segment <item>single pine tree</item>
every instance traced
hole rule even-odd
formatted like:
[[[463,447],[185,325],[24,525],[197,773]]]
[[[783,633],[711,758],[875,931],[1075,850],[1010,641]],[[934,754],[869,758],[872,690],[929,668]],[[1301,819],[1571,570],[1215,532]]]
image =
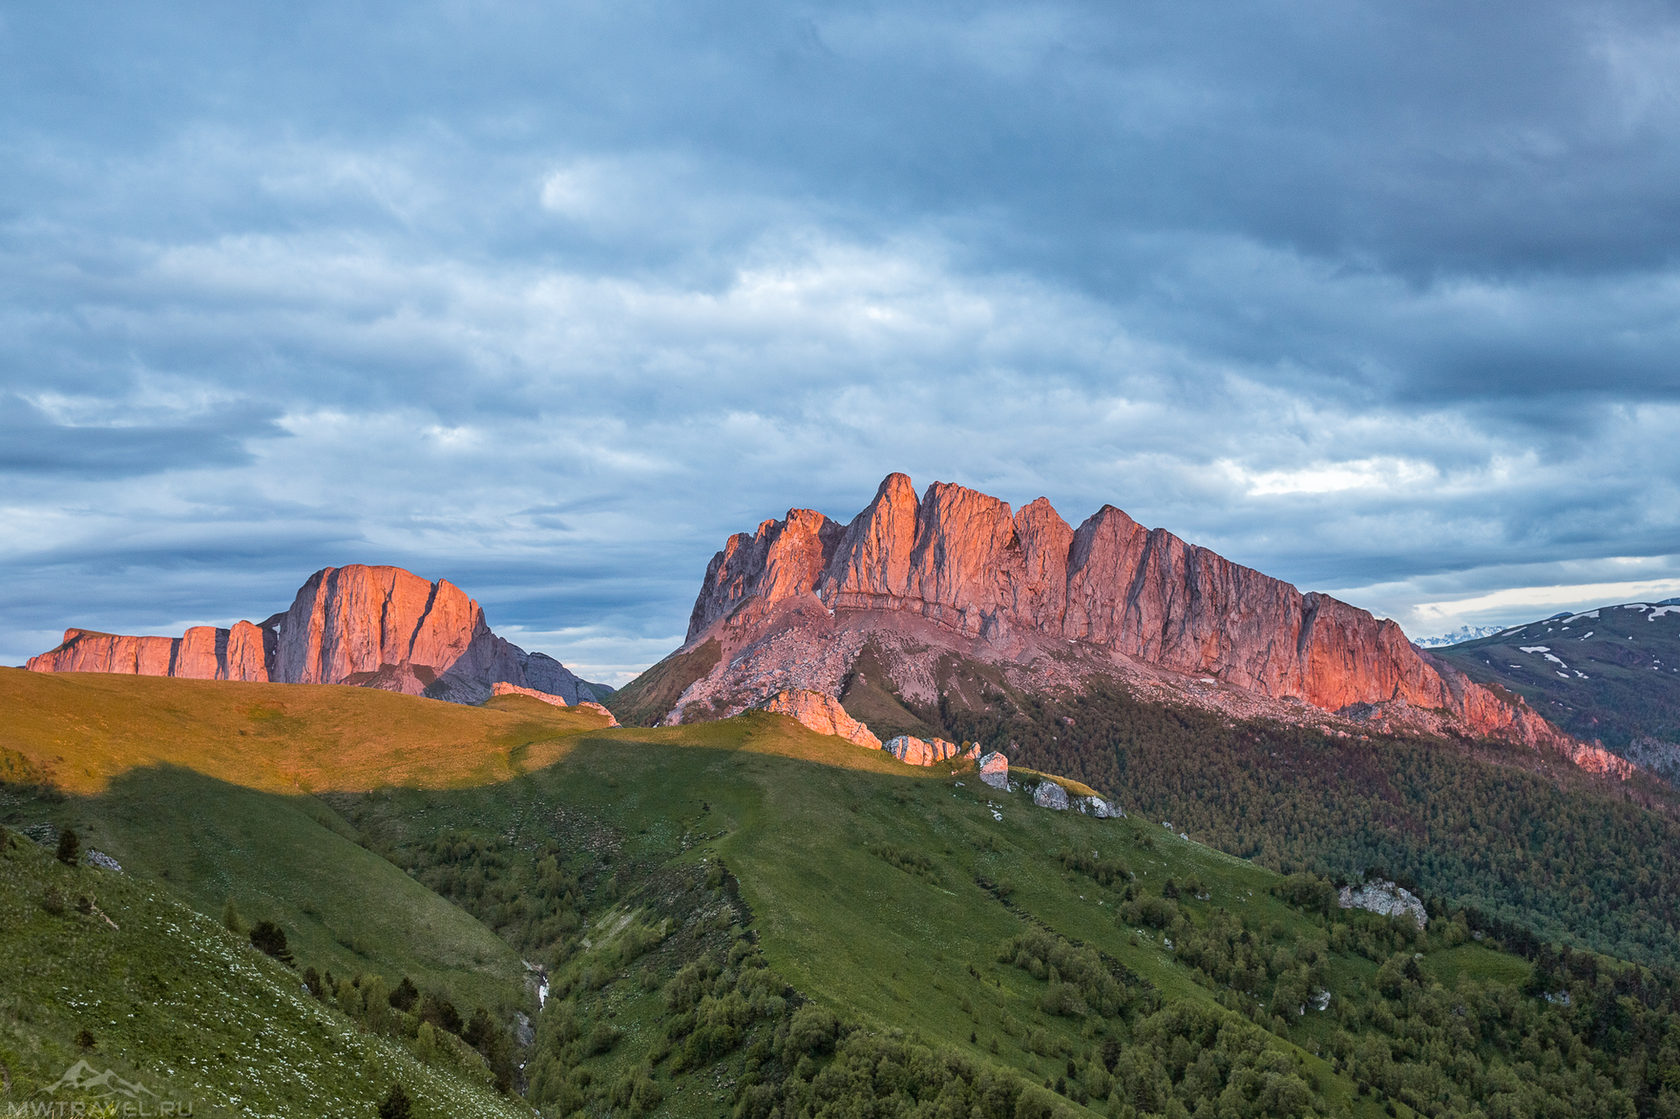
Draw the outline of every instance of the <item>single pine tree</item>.
[[[60,833],[56,851],[56,856],[58,860],[66,865],[74,866],[80,861],[80,839],[73,830],[67,828]]]

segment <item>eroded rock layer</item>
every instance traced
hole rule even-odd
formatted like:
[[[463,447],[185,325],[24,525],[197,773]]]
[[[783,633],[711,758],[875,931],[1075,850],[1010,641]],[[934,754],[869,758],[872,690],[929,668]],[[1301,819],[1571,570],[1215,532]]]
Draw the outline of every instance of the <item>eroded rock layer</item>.
[[[499,681],[560,697],[568,704],[599,698],[591,687],[551,657],[526,652],[490,631],[479,604],[446,580],[430,582],[403,569],[386,566],[349,565],[318,571],[299,589],[289,609],[258,624],[243,620],[228,628],[194,627],[178,638],[121,636],[71,628],[57,648],[30,659],[28,668],[44,672],[99,672],[265,682],[355,684],[462,702],[482,702]]]
[[[1146,529],[1114,506],[1104,506],[1075,529],[1043,497],[1020,509],[962,486],[934,482],[919,498],[908,476],[891,474],[869,505],[844,527],[814,510],[791,510],[785,519],[765,521],[754,533],[733,536],[711,562],[691,616],[687,643],[718,635],[735,651],[752,645],[758,676],[770,678],[769,633],[821,626],[856,631],[848,616],[912,617],[992,650],[999,659],[1049,641],[1102,650],[1197,682],[1366,717],[1374,707],[1387,720],[1411,710],[1446,720],[1452,730],[1557,748],[1587,767],[1615,769],[1616,760],[1564,736],[1525,706],[1512,703],[1414,649],[1396,624],[1325,595],[1306,592],[1157,529]],[[791,661],[776,678],[781,687],[800,685],[801,666]]]

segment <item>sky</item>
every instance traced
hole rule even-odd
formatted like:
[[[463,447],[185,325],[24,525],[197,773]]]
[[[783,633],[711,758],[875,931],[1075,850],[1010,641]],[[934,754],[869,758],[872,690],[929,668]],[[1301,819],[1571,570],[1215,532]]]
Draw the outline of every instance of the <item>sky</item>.
[[[1680,592],[1680,15],[1665,3],[705,3],[83,3],[0,2],[0,664],[19,664],[72,626],[164,634],[281,611],[314,569],[353,562],[398,564],[467,589],[502,635],[615,685],[678,646],[706,563],[729,535],[801,506],[849,520],[888,472],[969,485],[1019,505],[1043,494],[1074,525],[1106,503],[1262,571],[1396,619],[1414,636]]]

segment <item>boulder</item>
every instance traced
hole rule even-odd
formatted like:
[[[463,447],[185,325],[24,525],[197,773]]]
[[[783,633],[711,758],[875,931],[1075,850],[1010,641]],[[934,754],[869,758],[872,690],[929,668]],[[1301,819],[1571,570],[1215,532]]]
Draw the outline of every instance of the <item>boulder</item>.
[[[1066,790],[1057,782],[1043,779],[1035,789],[1033,799],[1035,805],[1059,811],[1066,811],[1069,807],[1069,800]]]
[[[991,787],[1007,791],[1009,786],[1008,769],[1008,759],[1003,753],[994,751],[981,757],[978,762],[979,775],[982,782]]]
[[[779,692],[760,705],[760,709],[787,715],[819,734],[833,735],[869,749],[880,749],[882,744],[877,736],[863,723],[851,717],[834,697],[815,691],[800,689]]]

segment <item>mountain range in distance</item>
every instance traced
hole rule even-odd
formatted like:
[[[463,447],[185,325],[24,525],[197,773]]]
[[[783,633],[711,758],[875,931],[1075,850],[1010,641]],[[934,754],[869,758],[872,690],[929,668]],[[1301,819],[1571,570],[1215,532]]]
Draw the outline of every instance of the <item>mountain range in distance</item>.
[[[1151,699],[1353,733],[1396,731],[1492,738],[1559,754],[1592,771],[1625,772],[1625,756],[1661,762],[1674,729],[1596,716],[1582,687],[1560,696],[1546,677],[1516,680],[1485,657],[1465,656],[1490,634],[1423,649],[1393,623],[1323,594],[1307,593],[1105,506],[1074,529],[1042,498],[1020,509],[963,486],[935,482],[919,496],[907,475],[891,474],[868,506],[845,525],[805,508],[731,537],[707,566],[683,646],[622,688],[613,710],[633,722],[671,723],[724,717],[801,692],[831,699],[879,739],[947,731],[930,710],[984,707],[1003,687],[1040,695],[1108,679]],[[116,636],[73,627],[58,647],[29,660],[30,670],[114,672],[210,679],[360,685],[468,703],[483,702],[498,684],[527,688],[572,702],[605,700],[614,689],[582,680],[556,659],[522,650],[490,631],[480,605],[447,580],[432,582],[398,568],[356,565],[322,569],[305,582],[286,611],[224,629],[197,626],[178,638]]]
[[[1680,599],[1653,603],[1627,603],[1567,614],[1504,629],[1496,634],[1433,651],[1474,679],[1524,697],[1535,709],[1573,736],[1596,742],[1671,781],[1680,780]]]
[[[1503,631],[1506,627],[1499,625],[1485,625],[1477,626],[1463,625],[1457,629],[1444,634],[1412,639],[1412,643],[1419,648],[1430,649],[1454,645],[1494,635]]]

